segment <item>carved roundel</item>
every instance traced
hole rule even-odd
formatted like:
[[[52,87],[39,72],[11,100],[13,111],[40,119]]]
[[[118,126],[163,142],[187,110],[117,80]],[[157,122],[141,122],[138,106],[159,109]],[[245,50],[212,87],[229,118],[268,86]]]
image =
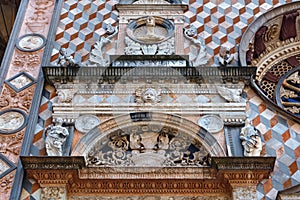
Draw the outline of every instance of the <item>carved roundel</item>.
[[[27,117],[25,113],[25,112],[22,111],[17,109],[8,109],[10,110],[5,110],[0,112],[0,133],[7,134],[15,133],[24,128],[27,122]]]
[[[19,50],[27,52],[33,52],[38,50],[45,46],[46,42],[46,38],[42,35],[38,34],[31,33],[33,34],[27,34],[20,37],[17,41],[16,46]]]
[[[167,40],[168,39],[174,35],[174,26],[172,22],[170,20],[166,19],[156,16],[149,16],[147,17],[143,17],[139,19],[129,22],[127,30],[127,34],[130,38],[136,42],[146,44],[151,44],[160,43]]]
[[[219,117],[215,115],[206,115],[202,117],[198,120],[198,125],[199,125],[204,128],[211,133],[216,133],[222,130],[224,126],[223,120]]]

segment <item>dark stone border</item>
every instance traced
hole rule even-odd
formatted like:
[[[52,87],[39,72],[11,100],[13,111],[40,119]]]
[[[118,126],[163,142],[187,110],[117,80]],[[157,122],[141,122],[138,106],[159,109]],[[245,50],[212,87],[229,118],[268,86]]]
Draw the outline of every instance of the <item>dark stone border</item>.
[[[212,157],[212,165],[215,169],[220,170],[268,170],[273,171],[274,166],[276,158],[277,157]]]
[[[85,166],[85,160],[83,156],[21,156],[21,161],[23,166],[26,171],[27,169],[34,170],[45,170],[49,169],[54,170],[60,169],[67,170],[76,169],[80,169]]]
[[[16,167],[13,163],[0,153],[0,159],[4,161],[10,168],[5,171],[4,172],[0,174],[0,179],[1,179],[15,169]]]
[[[16,45],[17,49],[21,50],[19,51],[28,52],[33,52],[39,50],[45,46],[46,45],[46,41],[47,41],[45,37],[43,35],[34,33],[29,33],[31,34],[27,34],[23,35],[19,38],[18,39],[16,42]],[[43,41],[43,43],[39,46],[35,48],[31,49],[26,49],[20,46],[20,41],[26,37],[30,37],[28,36],[36,36],[40,37]]]
[[[8,109],[6,110],[0,111],[0,116],[6,113],[11,112],[17,112],[21,114],[23,116],[24,120],[23,124],[18,128],[11,131],[4,131],[0,129],[0,133],[3,134],[12,134],[17,132],[21,130],[26,126],[28,118],[27,117],[26,113],[24,111],[17,109]]]
[[[11,87],[14,91],[18,93],[19,92],[29,87],[35,83],[35,81],[33,77],[29,74],[23,71],[23,72],[20,73],[6,80],[5,83]],[[9,82],[16,78],[22,75],[23,75],[24,75],[31,80],[31,83],[30,83],[23,87],[18,89],[19,88],[17,88],[12,84]]]

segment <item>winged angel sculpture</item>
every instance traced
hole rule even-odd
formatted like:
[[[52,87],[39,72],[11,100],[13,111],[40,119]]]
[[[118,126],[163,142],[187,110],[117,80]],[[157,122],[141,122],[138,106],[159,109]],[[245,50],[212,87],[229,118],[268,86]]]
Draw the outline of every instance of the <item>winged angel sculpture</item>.
[[[105,67],[109,66],[110,62],[109,59],[105,58],[104,57],[104,52],[103,48],[108,44],[112,42],[112,40],[111,40],[118,32],[118,28],[116,27],[114,27],[110,24],[108,24],[106,29],[107,37],[102,36],[99,41],[98,40],[94,46],[94,49],[91,51],[89,60],[88,61],[88,65],[99,65],[103,67]]]

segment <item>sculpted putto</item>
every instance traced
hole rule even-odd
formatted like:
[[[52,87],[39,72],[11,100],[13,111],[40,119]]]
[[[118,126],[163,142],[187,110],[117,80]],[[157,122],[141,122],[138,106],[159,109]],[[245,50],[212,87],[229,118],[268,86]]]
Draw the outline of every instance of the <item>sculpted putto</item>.
[[[150,87],[145,89],[144,90],[140,88],[136,90],[136,102],[139,103],[157,103],[161,101],[161,90],[159,89],[157,90],[153,88]]]
[[[259,131],[252,125],[250,120],[248,119],[246,119],[245,124],[245,126],[241,129],[240,136],[244,150],[244,156],[260,156],[260,152],[262,151],[262,143]]]
[[[45,142],[46,150],[48,156],[62,156],[63,154],[63,145],[67,138],[69,134],[68,129],[62,126],[63,122],[64,121],[60,118],[58,118],[56,124],[48,127],[46,130],[47,133]]]

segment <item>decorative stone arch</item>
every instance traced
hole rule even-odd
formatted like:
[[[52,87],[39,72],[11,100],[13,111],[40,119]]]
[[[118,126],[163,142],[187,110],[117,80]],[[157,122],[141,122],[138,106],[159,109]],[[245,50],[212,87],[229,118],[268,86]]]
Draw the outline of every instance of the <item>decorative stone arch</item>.
[[[171,144],[173,149],[179,150],[174,145],[174,140],[178,139],[179,141],[191,142],[192,147],[186,147],[186,149],[191,148],[195,148],[202,152],[207,152],[209,158],[212,156],[221,157],[226,155],[223,149],[211,133],[198,125],[188,120],[176,115],[170,114],[146,112],[139,112],[137,113],[131,113],[128,115],[122,115],[108,120],[102,123],[83,136],[77,144],[72,152],[72,156],[84,156],[88,164],[92,164],[88,160],[92,153],[99,150],[107,148],[107,144],[111,146],[114,142],[112,138],[119,138],[118,143],[119,147],[124,150],[129,148],[133,151],[140,153],[142,150],[143,154],[139,154],[141,159],[145,154],[156,160],[155,155],[160,156],[168,151],[172,151]],[[163,137],[161,136],[162,132],[168,133]],[[142,143],[140,147],[136,147],[140,141]],[[199,164],[209,165],[209,164],[205,159],[206,164],[205,163]],[[104,161],[100,165],[104,165],[108,163]],[[137,134],[139,138],[139,140],[135,140]],[[140,132],[135,135],[133,132]],[[168,141],[165,143],[162,141]],[[206,160],[208,158],[204,156]]]

